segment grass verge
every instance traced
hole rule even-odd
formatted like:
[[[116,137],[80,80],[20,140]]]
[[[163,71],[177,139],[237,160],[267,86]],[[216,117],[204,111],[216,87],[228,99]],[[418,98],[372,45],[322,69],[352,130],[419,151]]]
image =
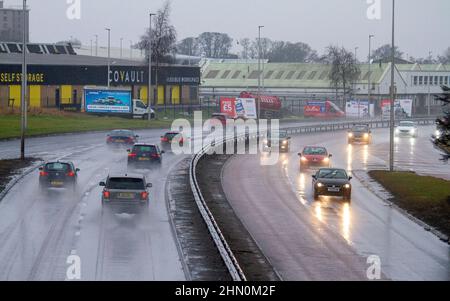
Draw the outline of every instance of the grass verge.
[[[47,114],[42,114],[30,115],[28,118],[28,125],[27,136],[34,136],[75,132],[81,132],[101,130],[109,130],[118,128],[129,129],[158,128],[165,128],[171,126],[171,120],[153,120],[149,122],[145,120],[138,120],[115,117],[100,117],[83,114],[78,114],[74,113],[68,114],[66,113],[61,115]],[[0,115],[0,139],[15,138],[20,136],[20,115]]]
[[[14,175],[15,175],[22,169],[31,166],[33,162],[37,161],[39,159],[31,158],[27,158],[26,160],[22,161],[17,159],[5,160],[0,160],[0,194],[6,187],[6,186]]]
[[[392,201],[397,205],[419,219],[430,225],[449,237],[450,237],[450,181],[428,176],[420,176],[414,173],[406,172],[370,171],[369,175],[378,182],[388,191],[393,195]]]

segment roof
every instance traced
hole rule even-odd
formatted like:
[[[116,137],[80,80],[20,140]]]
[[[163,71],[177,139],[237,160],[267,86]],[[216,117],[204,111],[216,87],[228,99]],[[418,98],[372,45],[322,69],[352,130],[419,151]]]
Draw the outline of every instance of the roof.
[[[130,178],[135,178],[144,179],[145,177],[144,175],[135,173],[126,173],[122,174],[116,173],[115,174],[111,174],[107,176],[110,178],[121,178],[125,177]]]
[[[328,75],[331,70],[331,65],[327,64],[287,63],[268,63],[263,66],[262,80],[265,87],[300,88],[321,88],[330,86]],[[258,86],[258,63],[231,63],[227,62],[223,63],[212,62],[207,66],[202,75],[203,86],[222,87],[254,87]],[[390,64],[371,64],[371,82],[377,82],[381,81],[385,72],[388,68]],[[361,74],[359,83],[367,83],[369,75],[369,64],[360,64]]]
[[[49,54],[31,54],[33,53],[27,55],[27,63],[31,65],[68,65],[91,66],[103,66],[108,65],[108,59],[101,57],[95,57],[79,55],[67,55],[63,54],[59,55]],[[4,54],[3,52],[0,56],[0,64],[9,64],[13,65],[18,64],[22,64],[23,59],[22,54],[18,53],[10,53]],[[128,66],[132,66],[141,65],[141,63],[136,61],[116,59],[111,59],[112,65]]]

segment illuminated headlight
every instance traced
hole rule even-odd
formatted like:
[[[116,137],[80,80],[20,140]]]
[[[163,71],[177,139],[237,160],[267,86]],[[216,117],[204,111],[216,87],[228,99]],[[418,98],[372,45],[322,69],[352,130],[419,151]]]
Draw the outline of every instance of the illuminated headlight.
[[[349,133],[348,136],[350,138],[352,138],[353,137],[353,133]]]
[[[323,159],[324,164],[325,163],[327,163],[331,160],[327,157]]]
[[[283,145],[287,145],[289,143],[287,141],[283,141]]]
[[[350,187],[350,184],[345,184],[344,187],[346,189],[350,189],[351,185]]]
[[[319,188],[323,187],[323,184],[321,183],[317,183],[317,187]]]
[[[301,161],[305,162],[309,160],[305,157],[301,157]]]
[[[416,131],[415,129],[411,129],[410,132],[414,134]]]
[[[264,144],[268,144],[268,140],[266,138],[263,142]]]
[[[441,132],[438,130],[436,130],[435,135],[435,137],[439,139],[441,136]]]
[[[398,133],[400,132],[399,129],[395,129],[395,133],[399,134]]]
[[[369,138],[369,134],[367,133],[364,134],[364,139],[368,139]]]

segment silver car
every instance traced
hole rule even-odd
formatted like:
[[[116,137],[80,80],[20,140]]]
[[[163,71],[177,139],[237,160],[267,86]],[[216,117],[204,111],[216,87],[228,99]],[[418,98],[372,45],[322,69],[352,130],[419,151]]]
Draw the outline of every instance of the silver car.
[[[100,186],[104,187],[102,194],[102,205],[104,209],[106,205],[115,213],[139,213],[143,211],[143,209],[147,208],[149,204],[149,193],[148,189],[152,187],[152,183],[147,183],[145,176],[139,175],[126,174],[124,175],[109,175],[105,182],[100,182]]]

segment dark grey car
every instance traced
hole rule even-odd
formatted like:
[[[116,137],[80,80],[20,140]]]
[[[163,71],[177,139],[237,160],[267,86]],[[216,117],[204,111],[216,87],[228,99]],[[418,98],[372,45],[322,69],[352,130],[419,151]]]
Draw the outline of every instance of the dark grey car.
[[[350,183],[351,177],[349,177],[347,173],[344,169],[325,168],[317,171],[317,173],[311,177],[313,177],[313,187],[314,199],[317,200],[321,195],[328,196],[341,196],[346,201],[351,201],[351,193],[352,187]]]
[[[148,188],[152,187],[152,183],[147,183],[145,176],[126,174],[124,175],[110,175],[105,182],[100,182],[100,186],[104,187],[102,194],[102,203],[103,209],[106,205],[116,213],[139,213],[143,211],[143,209],[147,208],[149,204],[149,195]]]

